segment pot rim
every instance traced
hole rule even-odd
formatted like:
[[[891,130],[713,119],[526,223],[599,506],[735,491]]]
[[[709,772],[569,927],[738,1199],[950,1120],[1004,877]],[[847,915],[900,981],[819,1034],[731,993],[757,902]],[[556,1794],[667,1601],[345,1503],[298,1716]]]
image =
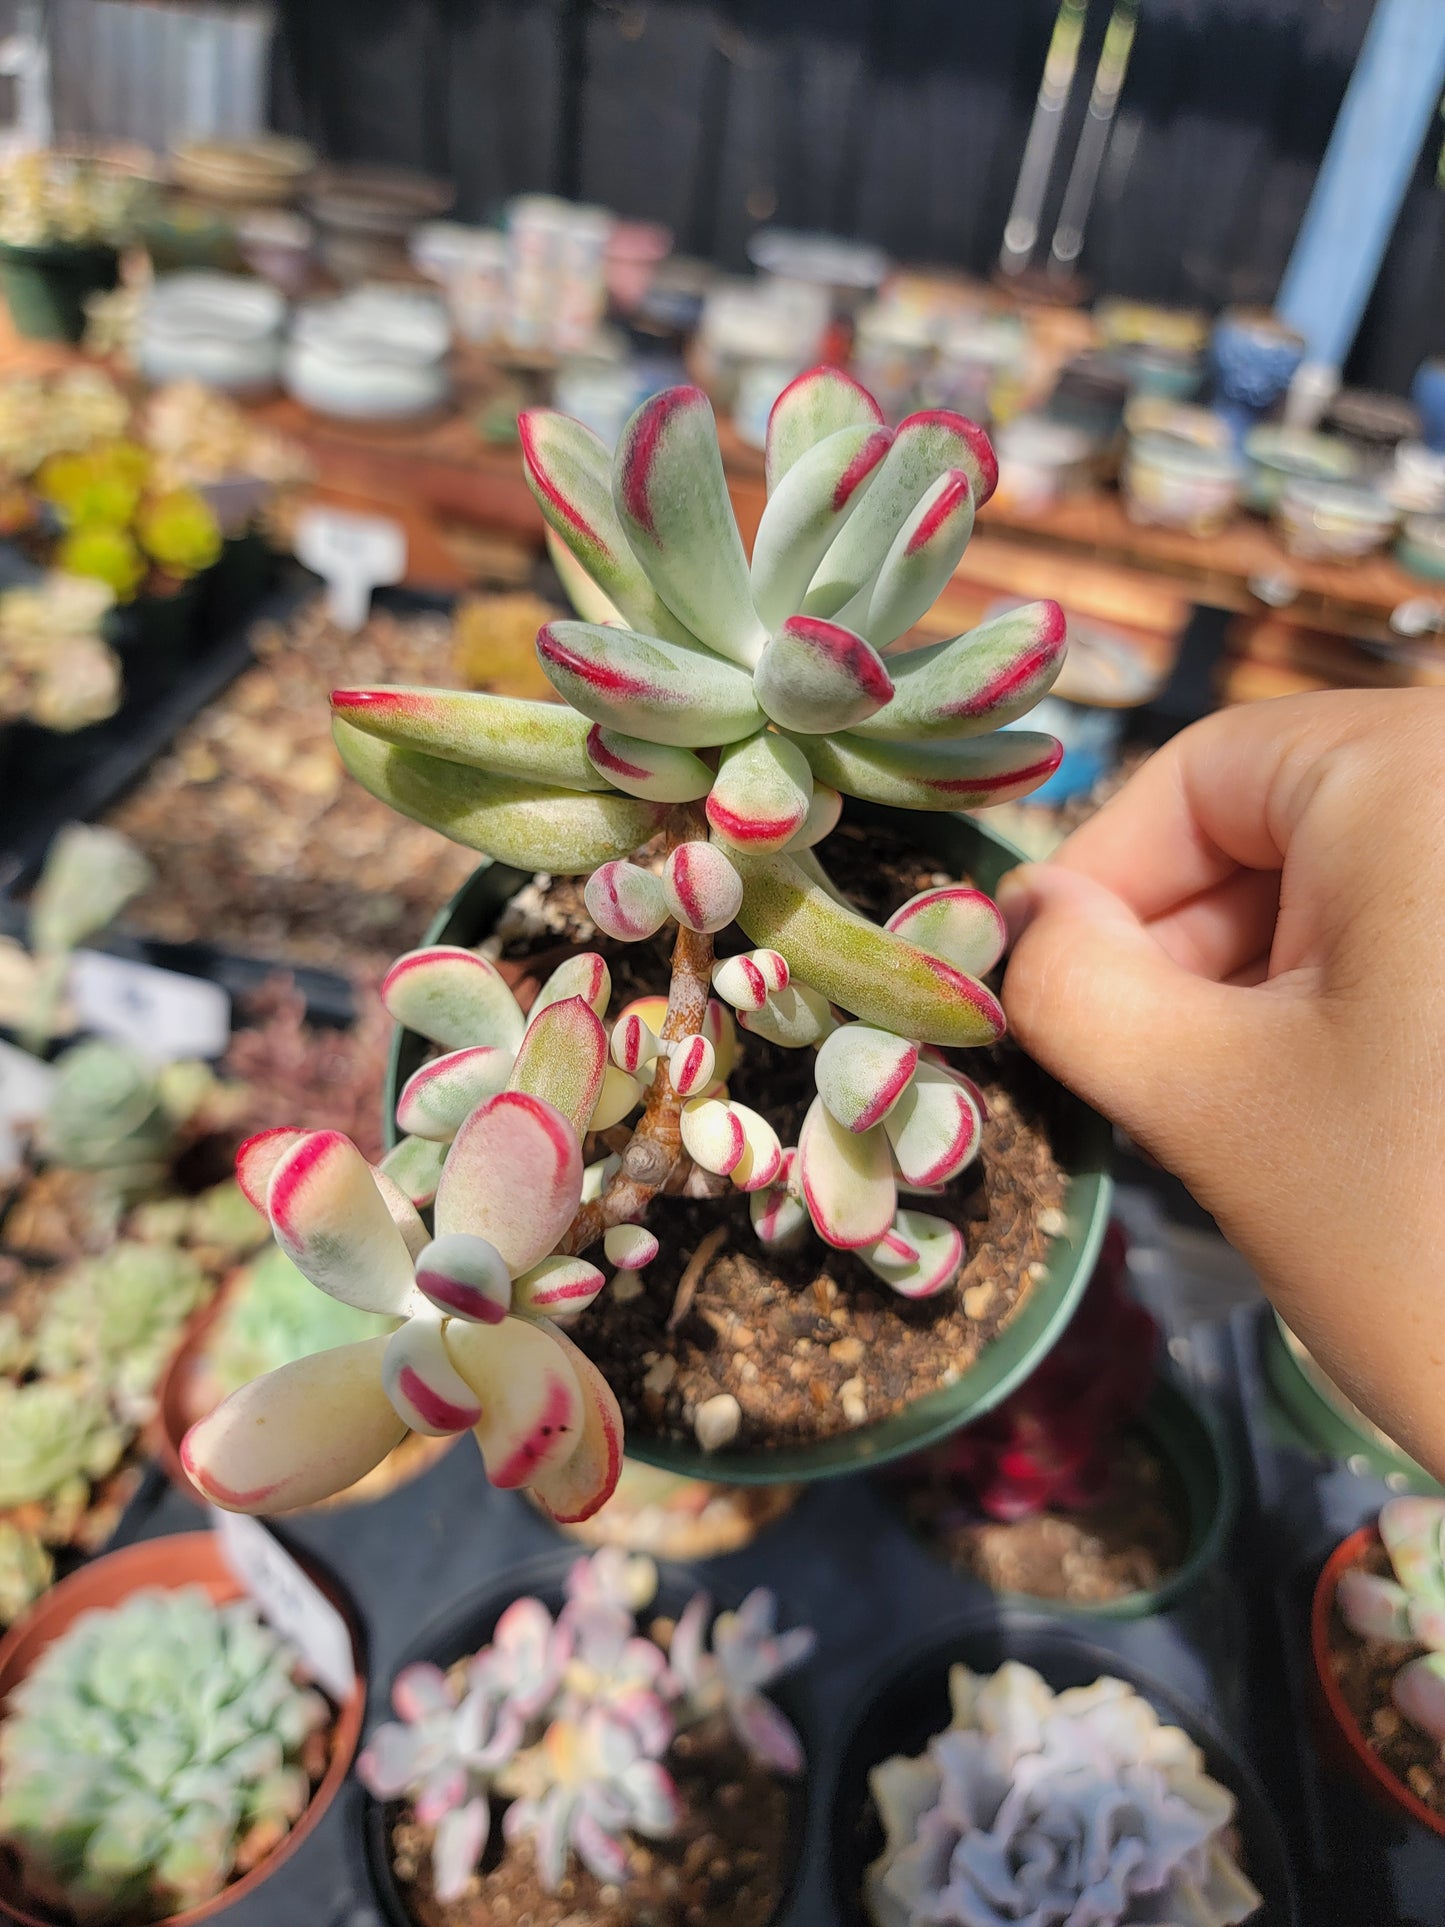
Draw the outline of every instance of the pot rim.
[[[1377,1525],[1370,1523],[1357,1529],[1340,1542],[1326,1560],[1315,1586],[1310,1613],[1310,1647],[1315,1676],[1333,1724],[1347,1744],[1354,1759],[1378,1789],[1416,1821],[1445,1838],[1445,1815],[1437,1814],[1386,1766],[1371,1748],[1329,1665],[1330,1617],[1341,1575],[1380,1539]]]
[[[37,1659],[86,1609],[118,1605],[138,1592],[156,1587],[172,1591],[200,1583],[219,1604],[247,1596],[225,1560],[217,1535],[207,1527],[138,1541],[87,1562],[46,1592],[0,1638],[0,1688],[5,1696],[27,1676]],[[351,1640],[354,1677],[348,1697],[335,1708],[333,1753],[301,1816],[275,1848],[249,1871],[198,1906],[164,1917],[155,1927],[196,1927],[253,1895],[313,1834],[345,1785],[361,1738],[367,1703],[367,1679],[361,1625],[354,1606],[336,1579],[308,1554],[291,1549],[309,1577],[344,1616]],[[34,1903],[0,1894],[0,1918],[25,1927],[58,1927],[59,1914],[29,1910]],[[163,1553],[176,1576],[169,1580],[148,1570]],[[44,1631],[48,1619],[58,1621],[34,1653],[26,1654],[31,1642]],[[109,1597],[89,1595],[104,1592],[102,1575],[120,1582]],[[183,1572],[177,1565],[178,1558],[194,1569]]]
[[[875,1467],[938,1443],[970,1419],[990,1411],[1031,1373],[1067,1325],[1094,1269],[1108,1224],[1112,1197],[1110,1127],[1103,1118],[1060,1086],[1074,1141],[1065,1161],[1067,1232],[1051,1240],[1046,1275],[961,1377],[883,1419],[807,1444],[705,1454],[695,1442],[628,1434],[625,1449],[629,1456],[667,1471],[734,1484],[809,1483]],[[989,888],[1005,870],[1024,860],[1023,853],[999,833],[965,814],[889,810],[848,800],[844,816],[861,823],[884,821],[913,831],[926,851],[930,834],[973,845],[967,859],[955,851],[951,857]],[[472,909],[473,895],[489,905],[494,893],[510,897],[530,879],[513,866],[483,861],[434,919],[421,943],[479,940],[448,936],[454,918]],[[395,1107],[408,1031],[395,1027],[384,1097],[383,1136],[388,1148],[396,1144]]]

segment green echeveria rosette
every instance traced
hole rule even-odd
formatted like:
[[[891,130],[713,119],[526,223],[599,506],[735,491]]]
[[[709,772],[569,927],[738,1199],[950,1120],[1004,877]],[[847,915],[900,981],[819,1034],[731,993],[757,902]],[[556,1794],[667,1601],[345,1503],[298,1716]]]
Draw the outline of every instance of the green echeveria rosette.
[[[225,1888],[243,1843],[274,1846],[302,1814],[310,1796],[310,1777],[300,1762],[307,1740],[331,1717],[326,1700],[299,1681],[299,1655],[260,1620],[249,1601],[216,1607],[201,1588],[137,1593],[118,1608],[82,1613],[11,1693],[0,1732],[0,1840],[19,1854],[30,1891],[69,1910],[79,1921],[156,1920],[199,1905]]]

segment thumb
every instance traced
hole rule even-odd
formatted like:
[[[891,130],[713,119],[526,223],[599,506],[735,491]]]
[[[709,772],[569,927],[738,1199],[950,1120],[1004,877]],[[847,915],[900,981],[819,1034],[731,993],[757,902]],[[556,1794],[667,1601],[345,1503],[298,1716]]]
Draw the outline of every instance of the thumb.
[[[1218,984],[1191,973],[1169,956],[1126,903],[1097,881],[1077,871],[1042,863],[1024,866],[1005,877],[996,895],[1015,939],[1002,992],[1005,1012],[1017,1040],[1057,1079],[1120,1126],[1139,1144],[1188,1183],[1200,1145],[1239,1141],[1242,1073],[1257,1083],[1276,1013],[1256,992]]]

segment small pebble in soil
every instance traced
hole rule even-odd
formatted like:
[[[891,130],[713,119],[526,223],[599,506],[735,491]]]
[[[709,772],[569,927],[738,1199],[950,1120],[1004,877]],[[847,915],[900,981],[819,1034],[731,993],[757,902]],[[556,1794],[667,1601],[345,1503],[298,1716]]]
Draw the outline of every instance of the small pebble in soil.
[[[741,1408],[736,1398],[730,1394],[720,1393],[706,1400],[697,1408],[694,1419],[694,1429],[699,1443],[704,1451],[717,1451],[737,1437],[741,1424]]]

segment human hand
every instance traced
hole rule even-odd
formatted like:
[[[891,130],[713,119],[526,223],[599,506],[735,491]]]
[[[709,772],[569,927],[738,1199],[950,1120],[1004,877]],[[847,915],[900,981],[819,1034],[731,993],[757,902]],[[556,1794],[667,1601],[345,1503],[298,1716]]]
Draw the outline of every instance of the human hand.
[[[1047,1068],[1182,1179],[1254,1268],[1285,1318],[1342,1388],[1427,1466],[1445,1477],[1445,691],[1331,692],[1221,711],[1171,740],[1049,863],[1022,866],[997,893],[1015,940],[1002,997],[1015,1036]]]

